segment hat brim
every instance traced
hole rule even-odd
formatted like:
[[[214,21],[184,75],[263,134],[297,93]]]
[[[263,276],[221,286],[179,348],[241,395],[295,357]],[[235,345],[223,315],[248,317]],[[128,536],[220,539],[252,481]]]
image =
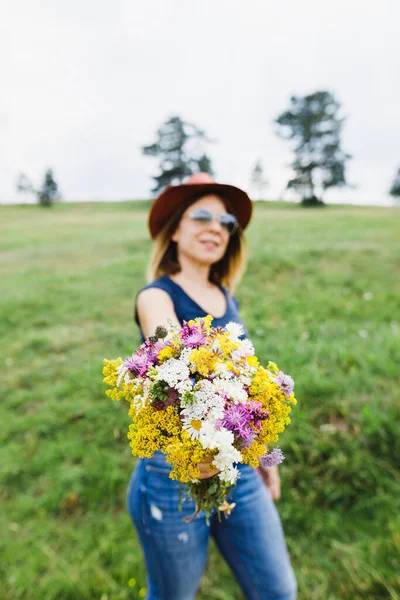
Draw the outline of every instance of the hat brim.
[[[203,194],[215,193],[222,196],[228,200],[237,219],[242,230],[246,228],[251,218],[253,207],[252,202],[246,192],[234,186],[226,184],[213,183],[191,184],[183,184],[175,186],[168,186],[155,200],[152,205],[150,210],[148,223],[151,236],[154,239],[175,211],[181,204],[194,197]]]

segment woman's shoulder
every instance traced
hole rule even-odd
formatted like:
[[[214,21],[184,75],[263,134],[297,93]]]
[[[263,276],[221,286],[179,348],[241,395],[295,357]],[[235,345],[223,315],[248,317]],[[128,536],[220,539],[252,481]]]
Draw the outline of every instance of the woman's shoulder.
[[[164,275],[152,281],[146,285],[141,288],[138,292],[138,295],[142,292],[149,289],[160,289],[169,292],[172,288],[171,281],[168,277]]]
[[[174,306],[174,289],[171,282],[167,276],[163,276],[144,286],[137,292],[135,302],[135,320],[138,325],[139,323],[138,314],[140,310],[152,311],[153,309],[157,309],[160,301],[168,301]]]

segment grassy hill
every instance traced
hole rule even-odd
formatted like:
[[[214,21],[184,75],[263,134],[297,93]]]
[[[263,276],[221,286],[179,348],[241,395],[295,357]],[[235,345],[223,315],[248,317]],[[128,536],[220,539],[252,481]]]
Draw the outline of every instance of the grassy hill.
[[[145,597],[145,573],[139,546],[125,509],[126,488],[134,463],[126,438],[127,422],[126,407],[107,400],[101,374],[103,357],[127,356],[140,341],[132,317],[135,292],[144,284],[144,272],[150,246],[146,227],[147,203],[62,204],[48,210],[35,206],[1,207],[0,270],[2,289],[0,304],[1,363],[3,400],[0,407],[1,432],[1,528],[0,599],[43,600],[125,600]],[[246,324],[261,361],[274,360],[295,378],[299,403],[293,412],[292,423],[280,442],[287,459],[280,468],[283,492],[279,508],[298,581],[300,600],[400,599],[400,493],[400,402],[399,379],[400,351],[400,209],[331,206],[321,210],[259,203],[248,235],[250,250],[248,271],[237,293]],[[199,600],[239,600],[242,596],[227,567],[218,559],[215,547],[202,582]]]

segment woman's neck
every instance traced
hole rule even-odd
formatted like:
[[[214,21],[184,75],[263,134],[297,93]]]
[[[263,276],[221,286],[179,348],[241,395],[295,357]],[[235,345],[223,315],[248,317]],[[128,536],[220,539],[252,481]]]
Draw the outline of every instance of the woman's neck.
[[[179,257],[179,261],[181,269],[177,274],[173,275],[173,278],[177,283],[182,282],[182,283],[186,282],[189,284],[194,284],[201,287],[210,287],[209,274],[210,276],[210,266],[193,262],[192,260],[188,260],[184,257]]]

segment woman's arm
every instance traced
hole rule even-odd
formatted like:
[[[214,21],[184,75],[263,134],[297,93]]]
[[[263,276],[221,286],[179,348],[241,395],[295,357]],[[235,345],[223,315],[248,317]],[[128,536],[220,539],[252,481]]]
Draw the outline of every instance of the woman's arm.
[[[269,492],[273,500],[277,500],[280,498],[281,494],[280,476],[277,466],[271,467],[263,467],[259,466],[258,471],[268,489]]]
[[[149,288],[139,292],[137,299],[137,312],[141,328],[145,337],[153,336],[157,326],[162,325],[167,327],[169,318],[176,326],[180,327],[179,321],[175,312],[172,300],[168,293],[163,290],[156,288]]]

